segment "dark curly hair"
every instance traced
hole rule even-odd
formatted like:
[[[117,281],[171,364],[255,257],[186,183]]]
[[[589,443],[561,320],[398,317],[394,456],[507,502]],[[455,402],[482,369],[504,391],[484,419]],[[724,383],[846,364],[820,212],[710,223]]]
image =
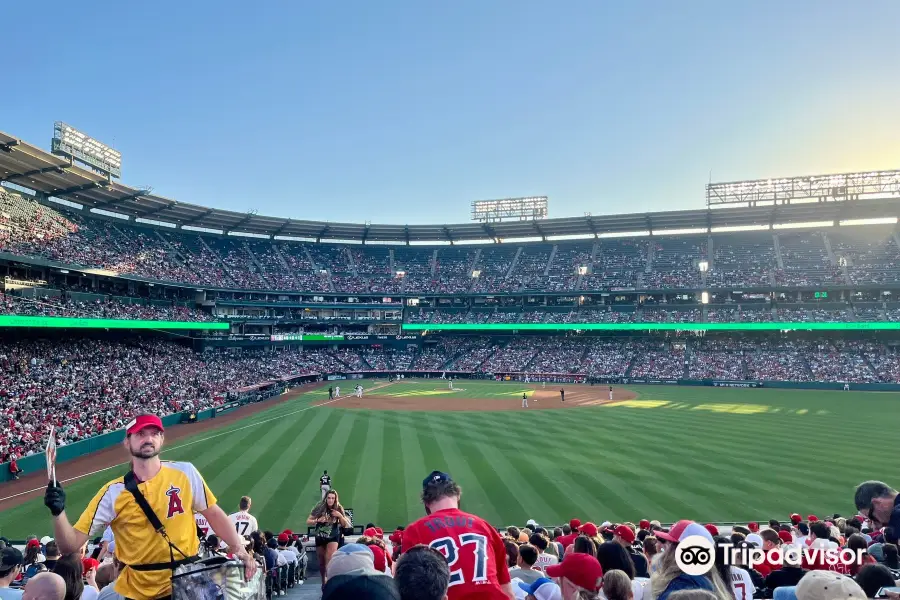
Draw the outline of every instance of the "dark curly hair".
[[[424,487],[421,497],[424,504],[427,505],[434,503],[444,498],[453,497],[460,498],[462,493],[460,486],[455,481],[440,481],[431,483]]]

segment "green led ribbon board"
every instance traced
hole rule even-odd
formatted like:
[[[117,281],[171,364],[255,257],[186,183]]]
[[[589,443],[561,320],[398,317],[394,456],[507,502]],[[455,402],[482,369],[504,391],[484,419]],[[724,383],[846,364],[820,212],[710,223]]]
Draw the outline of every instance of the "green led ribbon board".
[[[192,322],[141,320],[81,318],[69,317],[50,317],[3,315],[0,318],[0,327],[56,328],[103,329],[143,329],[198,330],[230,330],[230,325],[225,322]]]
[[[636,331],[659,330],[692,331],[763,331],[786,330],[857,331],[900,330],[900,322],[818,322],[814,323],[794,322],[726,323],[651,323],[577,323],[563,324],[519,323],[470,324],[402,324],[403,331],[421,331],[425,330],[438,331],[550,331],[577,330],[610,331]]]

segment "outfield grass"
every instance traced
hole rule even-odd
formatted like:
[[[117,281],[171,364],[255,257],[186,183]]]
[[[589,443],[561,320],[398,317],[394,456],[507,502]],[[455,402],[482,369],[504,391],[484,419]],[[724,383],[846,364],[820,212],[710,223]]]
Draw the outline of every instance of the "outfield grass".
[[[262,528],[301,530],[308,512],[319,497],[318,476],[327,468],[345,506],[354,508],[357,522],[375,521],[387,529],[410,522],[424,514],[417,497],[423,477],[434,468],[448,471],[464,487],[463,507],[499,525],[524,523],[529,517],[545,523],[561,523],[577,516],[584,521],[693,518],[704,521],[785,518],[790,512],[851,514],[854,485],[869,477],[897,484],[892,435],[900,424],[900,394],[884,393],[662,386],[632,386],[639,399],[605,406],[554,411],[440,412],[387,412],[310,407],[327,396],[327,390],[314,391],[221,430],[174,442],[163,458],[193,461],[229,513],[243,494],[251,495]],[[0,534],[15,538],[52,531],[49,515],[39,499],[0,513]],[[66,485],[70,519],[76,519],[92,494],[105,482],[125,470],[122,466]],[[520,397],[522,384],[460,380],[458,397]],[[396,383],[378,390],[378,394],[429,395],[447,384],[433,381]]]

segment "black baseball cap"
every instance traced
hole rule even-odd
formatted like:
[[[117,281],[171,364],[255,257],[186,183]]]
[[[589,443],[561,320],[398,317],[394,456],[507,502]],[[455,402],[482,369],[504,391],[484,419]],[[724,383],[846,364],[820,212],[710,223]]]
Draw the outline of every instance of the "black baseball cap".
[[[8,546],[0,550],[0,572],[7,572],[17,565],[21,565],[23,561],[23,554],[17,548],[10,546]]]
[[[430,484],[442,482],[452,482],[452,479],[449,474],[443,472],[437,471],[432,471],[423,481],[423,490]]]

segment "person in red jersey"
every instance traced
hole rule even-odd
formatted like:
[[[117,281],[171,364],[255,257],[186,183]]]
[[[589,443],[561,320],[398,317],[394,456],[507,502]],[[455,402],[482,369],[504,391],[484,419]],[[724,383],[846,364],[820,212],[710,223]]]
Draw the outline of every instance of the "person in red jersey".
[[[560,537],[555,540],[562,544],[564,549],[573,544],[575,539],[580,535],[579,530],[581,526],[581,521],[578,519],[572,519],[564,530],[565,535]],[[570,530],[566,533],[566,529]]]
[[[427,515],[411,524],[403,532],[402,552],[422,543],[441,552],[447,560],[450,571],[448,600],[516,600],[507,566],[505,544],[495,528],[479,517],[459,510],[461,490],[458,484],[446,473],[434,471],[423,482],[422,500]]]

